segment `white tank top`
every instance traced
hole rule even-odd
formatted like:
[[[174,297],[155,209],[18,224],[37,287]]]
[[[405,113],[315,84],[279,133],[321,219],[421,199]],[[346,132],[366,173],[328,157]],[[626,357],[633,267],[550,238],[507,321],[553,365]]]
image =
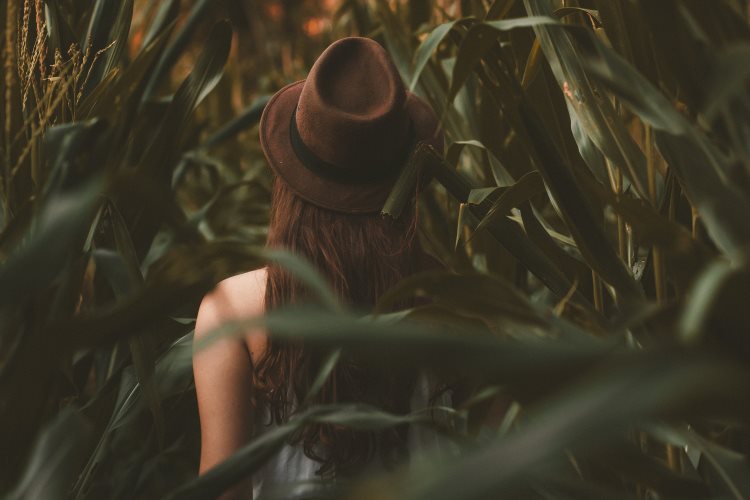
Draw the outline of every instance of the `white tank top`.
[[[316,473],[321,464],[306,456],[300,443],[294,446],[286,444],[253,475],[253,489],[254,499],[261,499],[267,495],[276,498],[301,499],[319,492],[331,483],[320,478]],[[413,452],[438,448],[440,453],[453,453],[457,451],[452,443],[440,438],[438,434],[427,426],[414,425],[409,428],[408,449]],[[427,376],[419,376],[410,402],[412,411],[416,411],[429,407],[431,387]],[[451,407],[450,391],[444,391],[433,404],[436,406]],[[264,433],[277,425],[273,423],[265,427]],[[378,465],[373,463],[373,468],[377,469]]]

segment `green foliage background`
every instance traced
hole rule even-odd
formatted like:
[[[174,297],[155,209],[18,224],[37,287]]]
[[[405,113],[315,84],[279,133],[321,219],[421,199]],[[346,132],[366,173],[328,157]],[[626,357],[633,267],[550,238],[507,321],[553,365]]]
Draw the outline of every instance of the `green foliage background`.
[[[0,9],[2,55],[0,179],[0,490],[10,498],[210,498],[255,469],[302,424],[314,420],[371,429],[404,423],[440,427],[462,453],[425,456],[387,477],[367,477],[326,494],[354,498],[750,498],[749,400],[750,210],[750,5],[744,0],[507,0],[458,2],[346,0],[339,5],[294,2],[224,1],[6,0]],[[420,233],[425,246],[454,272],[410,277],[383,297],[375,313],[409,295],[429,296],[431,304],[400,313],[362,318],[338,304],[315,271],[293,256],[263,252],[271,180],[258,146],[256,125],[269,93],[302,76],[323,47],[338,36],[369,35],[386,45],[407,85],[430,102],[441,117],[447,140],[446,152],[419,149],[384,209],[397,214],[414,169],[428,169],[436,179],[420,200]],[[287,266],[319,294],[321,306],[256,317],[275,333],[332,349],[341,347],[427,366],[439,374],[471,381],[472,392],[435,420],[423,413],[391,415],[355,404],[305,407],[288,425],[256,439],[212,473],[196,478],[199,435],[191,370],[192,333],[198,300],[220,279],[271,260]],[[235,334],[229,325],[215,335]]]

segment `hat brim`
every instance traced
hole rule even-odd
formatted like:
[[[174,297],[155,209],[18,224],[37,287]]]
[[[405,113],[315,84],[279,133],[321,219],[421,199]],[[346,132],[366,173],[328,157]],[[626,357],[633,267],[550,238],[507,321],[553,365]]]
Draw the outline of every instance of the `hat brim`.
[[[392,176],[376,183],[364,185],[356,185],[341,183],[320,177],[308,169],[297,157],[293,149],[289,132],[291,118],[299,99],[305,80],[301,80],[285,86],[270,99],[262,114],[259,127],[261,147],[272,169],[296,195],[313,204],[331,210],[349,213],[375,213],[381,210],[398,176],[398,171]],[[442,133],[438,128],[438,119],[429,105],[412,93],[407,91],[406,107],[414,126],[416,143],[427,142],[442,153],[443,143]]]

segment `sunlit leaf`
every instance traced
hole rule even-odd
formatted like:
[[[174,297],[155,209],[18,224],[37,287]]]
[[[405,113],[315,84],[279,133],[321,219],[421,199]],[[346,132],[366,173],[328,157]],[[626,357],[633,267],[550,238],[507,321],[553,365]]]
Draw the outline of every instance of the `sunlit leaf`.
[[[409,83],[409,89],[413,92],[423,70],[433,53],[440,43],[455,25],[455,20],[447,23],[437,26],[420,45],[417,49],[414,56],[414,61],[411,79]]]

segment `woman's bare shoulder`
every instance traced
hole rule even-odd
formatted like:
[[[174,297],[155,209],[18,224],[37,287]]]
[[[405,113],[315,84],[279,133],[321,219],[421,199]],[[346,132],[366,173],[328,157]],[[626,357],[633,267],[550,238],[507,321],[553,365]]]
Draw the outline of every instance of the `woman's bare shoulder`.
[[[218,283],[212,291],[203,298],[198,312],[195,331],[197,337],[208,333],[225,322],[234,320],[251,318],[263,314],[266,282],[266,268],[261,268],[227,278]],[[264,343],[260,341],[258,337],[265,337],[260,330],[248,331],[245,337],[245,341],[252,354],[257,354],[262,350]]]
[[[262,313],[265,292],[266,278],[266,268],[260,268],[224,279],[217,284],[214,289],[205,296],[201,304],[201,308],[210,309],[224,320],[240,316],[245,317]]]

